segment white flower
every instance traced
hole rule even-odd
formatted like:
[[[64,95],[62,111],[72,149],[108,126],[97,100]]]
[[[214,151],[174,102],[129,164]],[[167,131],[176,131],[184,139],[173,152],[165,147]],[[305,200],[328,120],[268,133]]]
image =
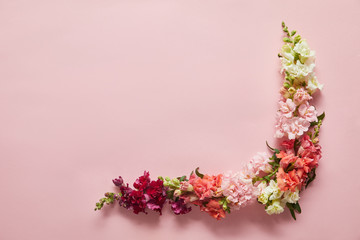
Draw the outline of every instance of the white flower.
[[[299,57],[302,63],[305,63],[308,59],[313,60],[314,60],[315,56],[315,51],[311,50],[308,45],[305,39],[303,39],[295,45],[293,49],[293,50],[299,54],[300,54],[300,57]]]
[[[311,94],[315,92],[317,89],[322,90],[323,88],[323,84],[320,84],[317,80],[317,78],[313,73],[309,78],[307,82],[307,88],[311,93]]]
[[[258,201],[262,203],[262,204],[266,204],[268,202],[269,196],[269,195],[264,192],[265,193],[263,193],[258,197]]]
[[[273,180],[271,180],[269,185],[266,189],[265,187],[265,192],[267,191],[271,192],[271,197],[270,195],[269,200],[275,200],[281,198],[281,197],[283,193],[278,187],[277,183]]]
[[[295,65],[293,61],[292,62],[287,60],[288,59],[283,58],[282,63],[282,71],[284,70],[286,71],[292,76],[296,78],[303,78],[307,76],[311,73],[312,73],[314,68],[315,68],[315,64],[308,61],[306,63],[310,62],[308,63],[310,64],[302,64],[299,60],[298,62],[297,60]]]
[[[274,214],[279,214],[283,212],[284,210],[284,208],[281,203],[280,200],[277,200],[273,201],[271,205],[269,205],[266,209],[267,214],[271,215]]]
[[[279,200],[283,194],[283,193],[278,187],[277,183],[273,180],[271,180],[268,186],[264,188],[263,182],[262,185],[259,184],[258,188],[262,189],[261,192],[260,197],[259,195],[258,199],[261,203],[266,204],[269,200],[271,201],[275,200]]]
[[[298,201],[300,198],[298,189],[296,192],[293,192],[289,190],[284,193],[284,198],[282,199],[286,202],[293,203],[299,202]]]

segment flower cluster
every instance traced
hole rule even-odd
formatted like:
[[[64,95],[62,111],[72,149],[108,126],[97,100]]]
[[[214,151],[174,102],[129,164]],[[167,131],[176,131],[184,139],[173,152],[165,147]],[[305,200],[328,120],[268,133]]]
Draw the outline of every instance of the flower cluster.
[[[288,35],[284,39],[285,44],[282,48],[280,55],[282,65],[282,70],[285,74],[285,81],[280,91],[281,97],[279,104],[279,110],[277,114],[277,120],[275,137],[280,138],[284,138],[281,145],[284,149],[282,150],[271,148],[273,155],[271,164],[273,168],[273,172],[269,175],[262,178],[258,177],[253,180],[262,182],[258,185],[259,196],[257,201],[265,205],[266,212],[269,214],[278,214],[283,212],[285,207],[288,207],[294,219],[296,219],[295,212],[301,213],[301,209],[298,202],[300,191],[310,183],[316,176],[315,171],[321,156],[321,148],[318,142],[318,136],[325,114],[318,115],[316,108],[309,103],[317,89],[322,89],[323,85],[318,82],[313,71],[315,66],[315,52],[310,49],[305,39],[301,39],[300,35],[296,35],[296,31],[290,32],[283,22],[283,30]]]
[[[285,81],[280,91],[281,95],[277,117],[275,137],[282,139],[279,148],[273,148],[266,144],[273,154],[258,153],[237,172],[230,171],[216,175],[209,175],[200,173],[198,168],[188,176],[174,178],[160,177],[156,180],[151,180],[147,171],[133,183],[133,188],[123,182],[122,176],[112,181],[119,189],[119,193],[107,193],[96,205],[95,210],[99,210],[106,204],[111,204],[117,202],[123,207],[132,211],[136,214],[141,212],[146,213],[148,209],[161,213],[164,205],[167,200],[174,214],[180,215],[189,213],[192,209],[191,205],[199,206],[200,210],[207,213],[215,219],[220,220],[233,210],[238,210],[256,201],[264,205],[267,214],[280,214],[288,207],[292,216],[296,220],[295,213],[301,213],[301,209],[299,204],[300,194],[316,176],[316,169],[321,158],[321,149],[318,136],[325,114],[319,115],[315,107],[311,103],[315,92],[322,89],[323,85],[318,82],[314,73],[315,61],[315,52],[310,49],[305,39],[301,38],[295,31],[289,31],[283,22],[283,31],[288,35],[284,39],[285,43],[279,55],[282,65],[281,71],[285,74]]]

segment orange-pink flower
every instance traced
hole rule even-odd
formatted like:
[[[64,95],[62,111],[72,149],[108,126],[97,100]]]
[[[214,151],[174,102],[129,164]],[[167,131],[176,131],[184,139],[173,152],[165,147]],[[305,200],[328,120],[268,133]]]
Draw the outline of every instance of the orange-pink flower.
[[[224,211],[222,206],[218,201],[214,200],[210,200],[205,206],[200,205],[200,210],[203,211],[207,212],[209,215],[218,220],[222,219],[220,218],[225,218],[225,211]]]
[[[301,178],[298,177],[297,170],[295,170],[295,169],[286,173],[283,168],[280,167],[278,172],[277,175],[277,180],[278,186],[281,191],[285,191],[290,190],[293,192],[294,192],[301,189]],[[302,175],[301,171],[298,173]]]
[[[214,176],[204,175],[204,177],[202,178],[198,177],[194,174],[193,173],[190,177],[189,182],[193,187],[195,192],[199,199],[199,200],[203,200],[206,198],[217,197],[221,195],[221,190],[220,192],[222,178],[222,174],[221,174]]]

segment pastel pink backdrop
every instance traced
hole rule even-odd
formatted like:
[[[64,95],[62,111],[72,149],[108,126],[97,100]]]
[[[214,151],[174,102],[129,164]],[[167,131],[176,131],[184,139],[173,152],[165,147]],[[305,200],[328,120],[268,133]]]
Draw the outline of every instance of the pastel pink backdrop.
[[[1,192],[0,239],[158,239],[360,239],[359,217],[360,209],[358,201],[360,197],[358,138],[360,131],[359,93],[360,35],[360,2],[355,0],[333,1],[312,1],[168,0],[102,0],[42,1],[0,0],[0,188]],[[321,134],[323,154],[316,181],[301,196],[302,213],[295,223],[288,212],[278,216],[267,216],[261,205],[255,205],[230,215],[223,221],[217,221],[196,209],[186,216],[175,216],[166,207],[162,218],[153,213],[137,216],[118,206],[108,207],[101,212],[93,212],[95,202],[107,191],[115,191],[111,179],[120,175],[130,183],[147,168],[155,179],[159,175],[177,176],[188,174],[199,165],[203,172],[215,174],[227,170],[237,170],[258,151],[266,151],[265,140],[275,143],[273,138],[279,86],[281,82],[277,54],[282,44],[281,20],[306,38],[317,54],[317,76],[326,87],[316,102],[319,111],[326,110],[327,115]]]

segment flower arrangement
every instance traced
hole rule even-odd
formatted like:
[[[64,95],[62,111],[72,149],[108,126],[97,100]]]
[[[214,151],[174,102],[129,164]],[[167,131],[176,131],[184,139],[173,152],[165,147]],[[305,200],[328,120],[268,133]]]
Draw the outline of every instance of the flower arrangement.
[[[299,204],[300,194],[316,177],[316,169],[321,158],[321,148],[318,137],[325,113],[319,115],[315,107],[310,103],[315,92],[322,89],[323,85],[318,82],[313,70],[315,66],[315,52],[310,49],[305,39],[302,39],[300,35],[296,35],[296,31],[289,31],[287,26],[282,22],[283,31],[286,35],[281,51],[278,55],[281,60],[281,71],[284,75],[285,79],[280,91],[279,109],[277,115],[275,137],[280,138],[282,142],[278,148],[273,148],[266,144],[272,154],[258,153],[238,172],[229,171],[218,175],[209,175],[200,173],[198,168],[189,175],[175,178],[159,177],[155,180],[151,180],[147,171],[135,181],[131,187],[123,181],[122,177],[115,178],[113,182],[119,189],[118,193],[105,192],[105,197],[99,200],[94,210],[100,210],[106,204],[118,203],[123,207],[132,211],[136,214],[142,212],[146,214],[148,209],[161,213],[166,201],[170,204],[171,210],[177,215],[185,214],[191,211],[191,205],[199,206],[200,210],[206,212],[212,217],[218,220],[225,218],[226,214],[256,202],[264,205],[267,214],[280,214],[288,207],[292,216],[296,221],[296,213],[301,213],[301,209]]]

